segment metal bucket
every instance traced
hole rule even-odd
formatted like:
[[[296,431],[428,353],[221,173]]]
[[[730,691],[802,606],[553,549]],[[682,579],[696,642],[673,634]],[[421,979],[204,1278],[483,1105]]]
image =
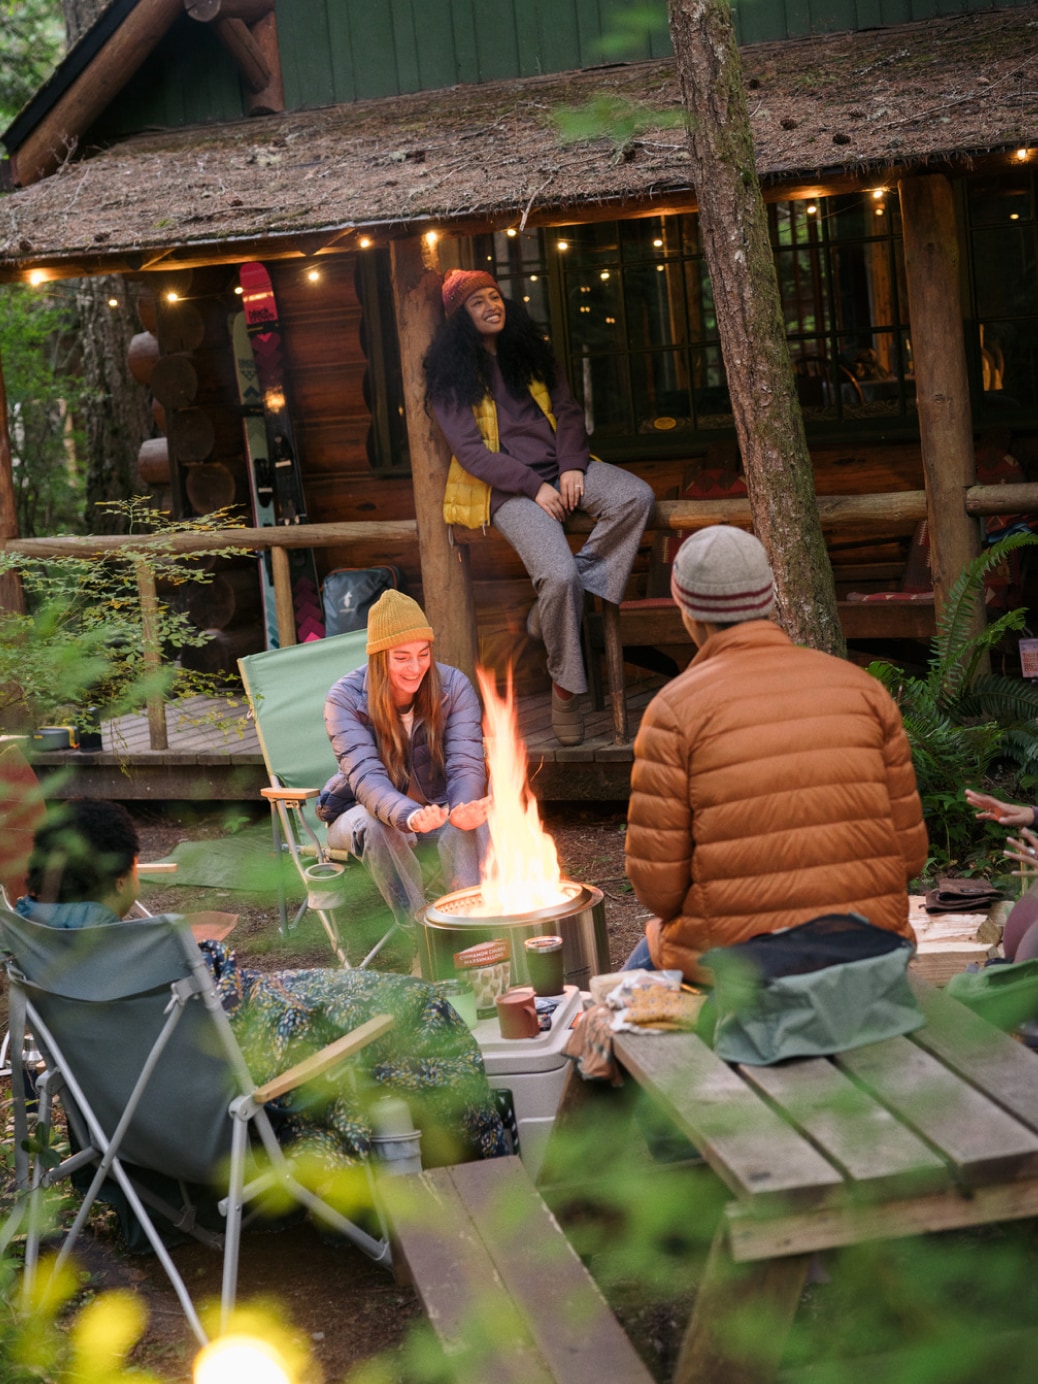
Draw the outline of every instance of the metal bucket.
[[[504,939],[510,944],[511,984],[530,984],[524,943],[529,937],[558,934],[563,938],[564,983],[586,990],[591,976],[608,972],[610,968],[603,895],[596,887],[565,880],[561,886],[567,897],[559,904],[531,912],[503,917],[471,916],[471,909],[482,903],[479,885],[449,893],[428,906],[419,920],[419,953],[422,977],[431,981],[456,977],[454,954],[481,943]]]

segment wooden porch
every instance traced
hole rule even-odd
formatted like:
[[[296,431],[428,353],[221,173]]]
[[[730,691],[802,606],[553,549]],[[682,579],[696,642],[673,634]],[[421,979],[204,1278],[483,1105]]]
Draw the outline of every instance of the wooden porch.
[[[83,794],[127,801],[258,801],[260,788],[268,782],[254,725],[245,706],[197,698],[166,710],[167,749],[151,749],[147,714],[126,716],[102,726],[102,751],[60,750],[35,754],[34,766],[47,785],[48,797],[66,797]],[[545,801],[619,801],[627,799],[634,744],[617,745],[608,697],[602,710],[593,710],[585,700],[586,739],[579,747],[561,747],[552,736],[549,692],[518,698],[519,728],[529,754],[531,784],[537,797]],[[632,685],[626,694],[632,740],[646,706],[664,680],[656,676]],[[329,777],[334,768],[329,750]]]

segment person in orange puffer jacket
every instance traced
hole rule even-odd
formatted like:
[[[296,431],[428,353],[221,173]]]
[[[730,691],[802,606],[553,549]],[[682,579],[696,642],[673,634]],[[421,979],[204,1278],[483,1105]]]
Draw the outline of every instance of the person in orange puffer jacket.
[[[637,897],[655,915],[627,964],[681,970],[688,980],[711,981],[697,959],[707,950],[789,927],[828,912],[856,911],[874,924],[909,937],[907,884],[926,862],[927,836],[908,743],[899,710],[883,686],[864,670],[831,655],[795,644],[770,618],[775,602],[774,578],[764,548],[755,536],[720,524],[695,533],[680,547],[672,571],[672,591],[697,652],[687,670],[664,687],[646,710],[636,741],[626,840],[626,870]]]

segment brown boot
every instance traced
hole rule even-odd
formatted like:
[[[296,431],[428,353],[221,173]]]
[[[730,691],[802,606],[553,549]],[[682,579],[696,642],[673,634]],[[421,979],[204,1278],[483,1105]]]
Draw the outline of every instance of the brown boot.
[[[583,715],[579,703],[579,698],[575,695],[568,699],[560,697],[553,686],[552,693],[552,726],[555,737],[562,746],[576,746],[583,742],[585,731]]]

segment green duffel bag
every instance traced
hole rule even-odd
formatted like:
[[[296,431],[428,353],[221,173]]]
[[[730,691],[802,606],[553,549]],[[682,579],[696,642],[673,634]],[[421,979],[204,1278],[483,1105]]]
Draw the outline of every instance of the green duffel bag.
[[[789,1058],[829,1055],[913,1031],[926,1022],[905,974],[914,949],[910,942],[854,913],[825,915],[784,931],[764,934],[727,948],[715,948],[702,955],[701,964],[712,969],[716,987],[698,1032],[710,1042],[709,1025],[713,1023],[712,1046],[725,1061],[766,1066]]]
[[[1038,1017],[1038,958],[1019,962],[990,965],[981,970],[964,972],[951,976],[944,991],[1000,1029],[1010,1031],[1025,1021]]]

